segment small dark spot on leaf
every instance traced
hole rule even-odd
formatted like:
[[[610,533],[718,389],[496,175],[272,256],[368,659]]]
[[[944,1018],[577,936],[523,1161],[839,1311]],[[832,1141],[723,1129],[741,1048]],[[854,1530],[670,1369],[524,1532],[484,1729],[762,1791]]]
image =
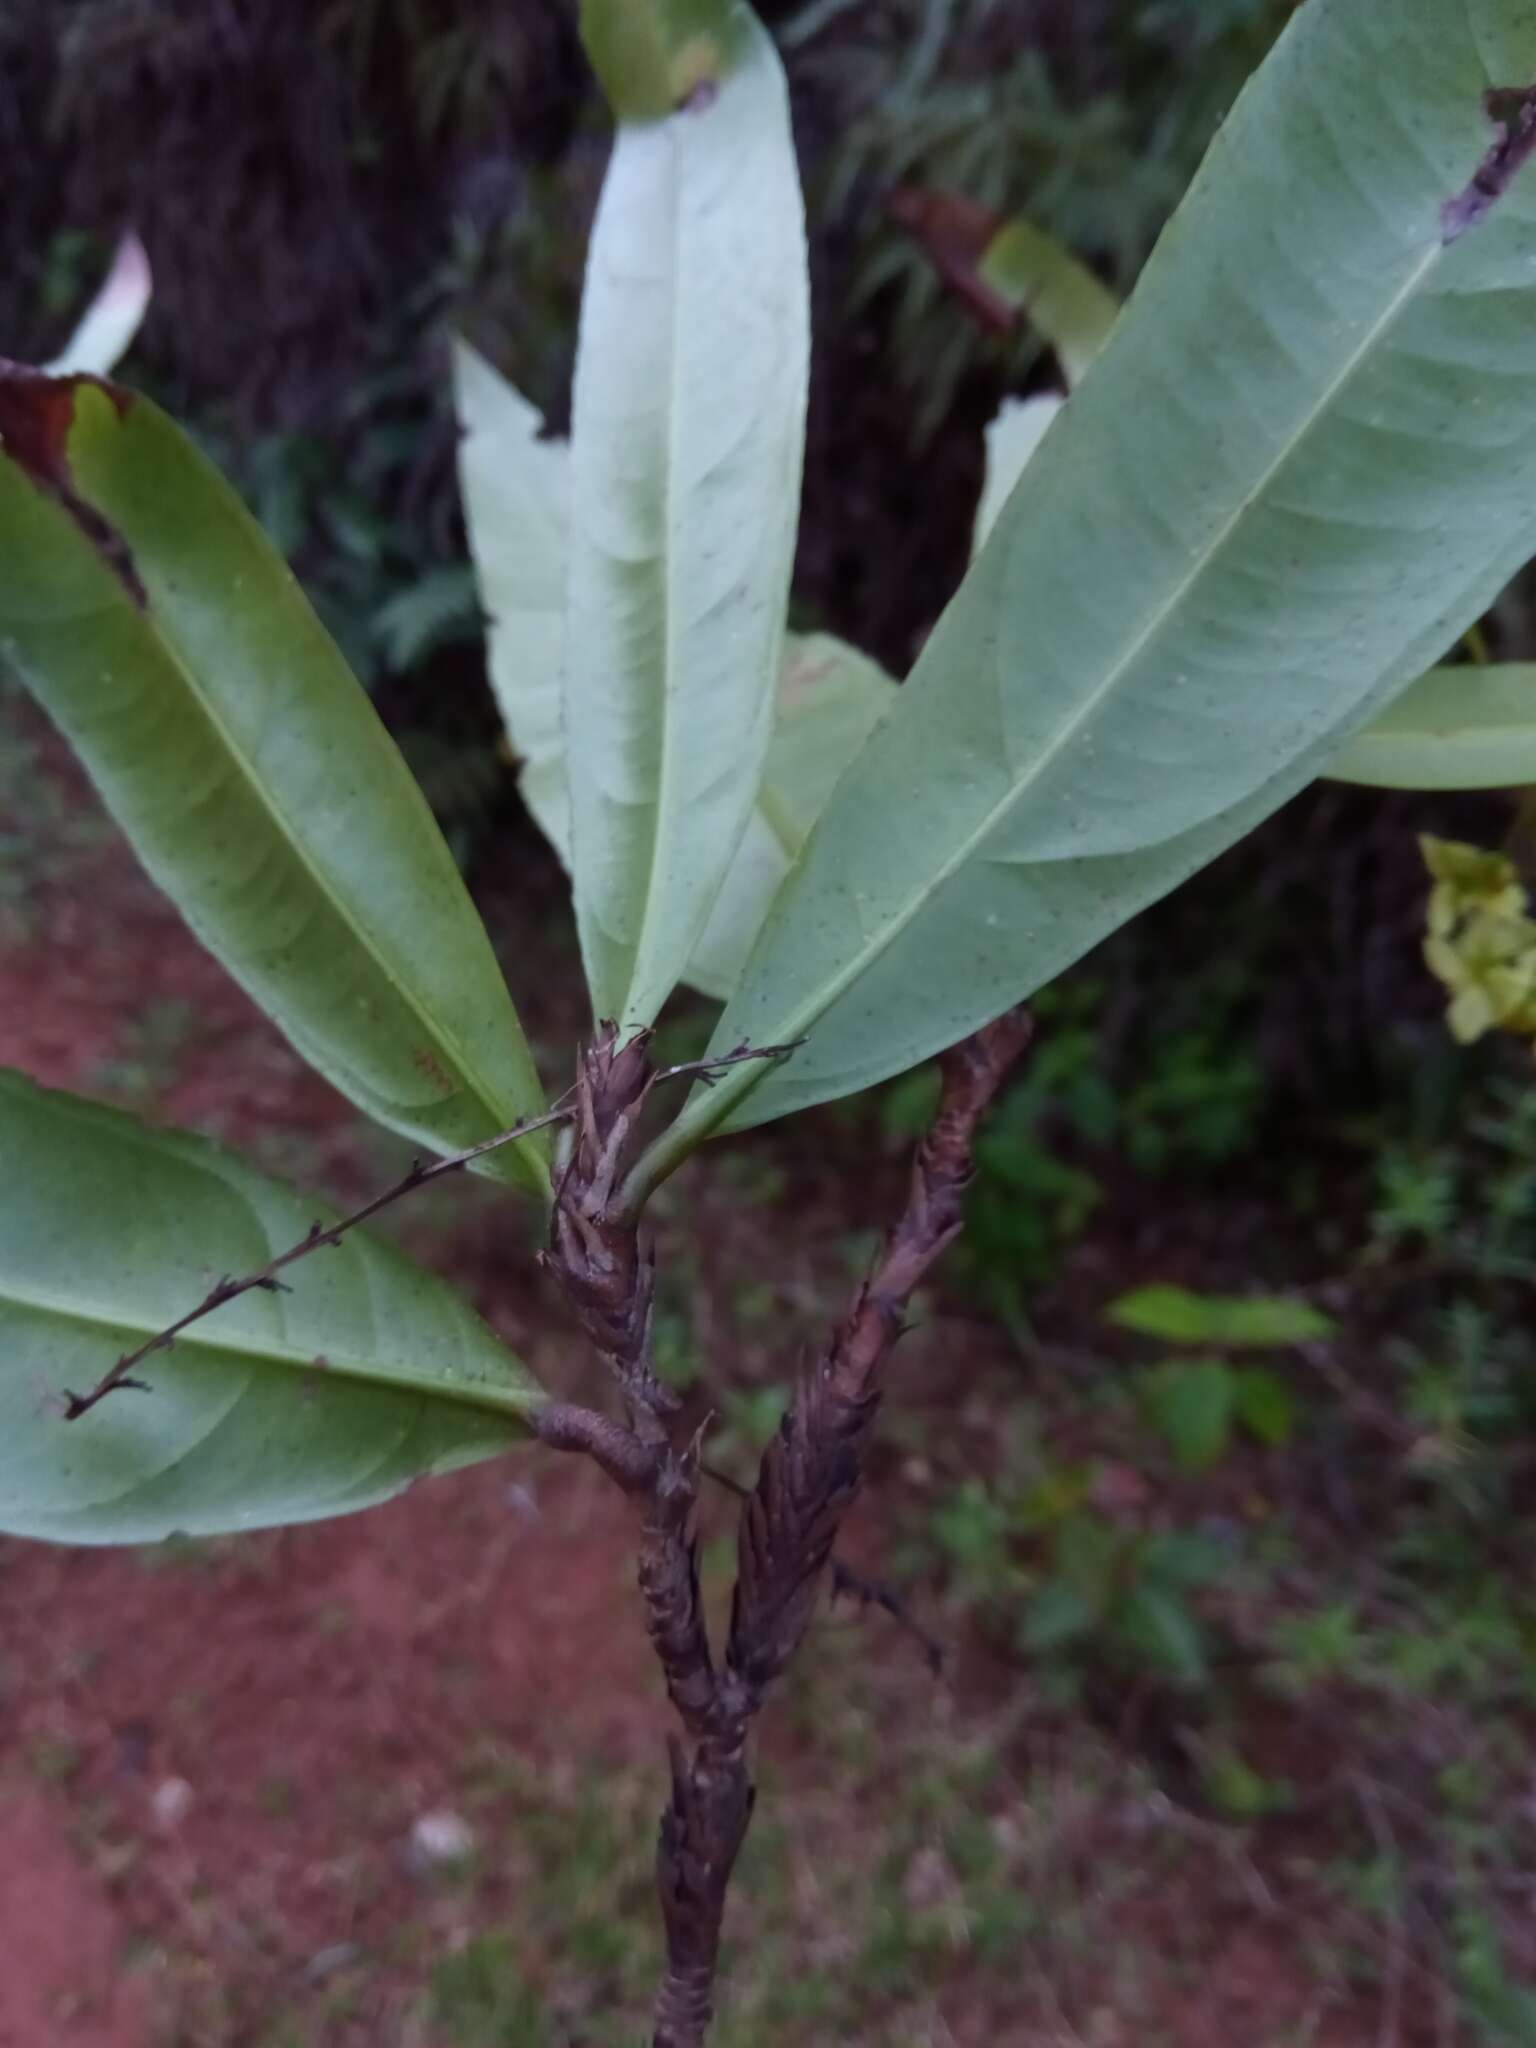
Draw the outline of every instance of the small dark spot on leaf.
[[[455,1092],[454,1083],[434,1051],[429,1047],[415,1048],[411,1054],[412,1064],[435,1085],[441,1088],[446,1096]]]

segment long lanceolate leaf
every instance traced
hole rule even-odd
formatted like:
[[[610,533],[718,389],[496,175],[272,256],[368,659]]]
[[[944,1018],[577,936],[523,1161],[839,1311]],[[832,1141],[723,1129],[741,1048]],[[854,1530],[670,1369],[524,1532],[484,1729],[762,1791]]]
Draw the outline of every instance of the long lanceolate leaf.
[[[731,12],[726,75],[697,89],[666,119],[622,121],[595,226],[584,299],[574,399],[572,528],[564,708],[572,809],[575,898],[594,1011],[632,1025],[649,1023],[685,969],[751,814],[768,739],[798,507],[808,348],[807,285],[803,221],[784,81],[771,42],[744,6]]]
[[[146,866],[197,932],[323,1074],[377,1119],[441,1151],[461,1150],[541,1109],[539,1083],[490,944],[423,798],[360,688],[277,555],[221,478],[151,403],[93,381],[0,370],[0,655],[12,660],[76,748]],[[548,1185],[539,1142],[521,1141],[487,1163],[535,1188]]]
[[[520,787],[530,810],[567,867],[570,862],[570,812],[560,694],[563,654],[569,446],[543,437],[540,416],[484,359],[461,342],[456,351],[456,400],[461,423],[460,476],[467,524],[487,620],[490,677],[520,768]],[[723,1001],[731,991],[771,902],[841,772],[894,697],[895,685],[868,657],[826,635],[785,635],[776,689],[774,729],[752,815],[683,976],[692,986]]]
[[[355,1233],[290,1269],[291,1292],[255,1291],[217,1310],[143,1367],[146,1390],[119,1390],[75,1423],[63,1420],[63,1392],[91,1388],[116,1361],[182,1315],[222,1276],[252,1272],[307,1233],[317,1208],[206,1141],[146,1129],[127,1117],[0,1075],[0,1530],[79,1543],[157,1540],[173,1532],[208,1533],[303,1520],[369,1506],[425,1475],[492,1455],[526,1432],[527,1418],[546,1398],[532,1377],[452,1291],[390,1249]]]
[[[766,924],[715,1043],[808,1041],[793,1059],[762,1074],[743,1069],[689,1109],[650,1159],[635,1192],[727,1117],[746,1124],[871,1083],[928,1055],[1035,988],[1250,827],[1319,770],[1331,749],[1439,655],[1531,551],[1536,523],[1536,172],[1522,173],[1516,109],[1484,94],[1536,78],[1536,14],[1511,0],[1309,0],[1233,112],[1108,344],[1035,457],[890,715],[844,778]]]

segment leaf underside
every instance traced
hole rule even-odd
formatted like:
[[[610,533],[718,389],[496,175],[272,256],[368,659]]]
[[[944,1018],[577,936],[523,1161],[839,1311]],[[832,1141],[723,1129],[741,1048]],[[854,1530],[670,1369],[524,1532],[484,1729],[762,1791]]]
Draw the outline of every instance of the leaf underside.
[[[455,406],[460,425],[459,472],[464,513],[487,630],[487,665],[493,693],[519,764],[519,789],[542,831],[569,867],[569,808],[561,701],[569,540],[570,448],[567,441],[545,438],[541,414],[483,357],[461,339],[454,346]]]
[[[526,1418],[546,1398],[535,1381],[452,1289],[360,1232],[292,1267],[287,1292],[255,1291],[215,1311],[141,1368],[149,1391],[117,1391],[76,1423],[62,1419],[62,1392],[90,1390],[118,1359],[189,1310],[221,1276],[253,1272],[308,1231],[319,1209],[215,1145],[185,1135],[150,1130],[119,1113],[0,1074],[0,1144],[7,1166],[0,1188],[0,1527],[12,1534],[78,1543],[134,1542],[308,1520],[377,1503],[426,1475],[489,1457],[526,1433]]]
[[[589,252],[575,383],[569,575],[563,706],[571,806],[574,895],[594,1013],[636,1027],[650,1023],[687,965],[752,812],[767,746],[797,521],[808,355],[808,292],[802,208],[783,75],[767,33],[741,8],[738,58],[725,81],[666,120],[620,125]]]
[[[689,1106],[647,1171],[664,1171],[711,1127],[750,1124],[876,1082],[951,1043],[1039,986],[1246,831],[1319,772],[1338,745],[1443,652],[1532,552],[1536,515],[1536,179],[1518,175],[1471,229],[1447,243],[1447,212],[1489,154],[1488,88],[1536,74],[1536,16],[1511,1],[1414,0],[1389,10],[1309,0],[1234,110],[1105,348],[1037,453],[892,711],[847,773],[777,901],[713,1046],[807,1040],[795,1057],[766,1071],[743,1068]]]
[[[455,375],[462,494],[488,630],[488,659],[492,684],[519,767],[519,788],[532,814],[568,869],[570,864],[570,807],[561,706],[570,450],[566,442],[545,439],[539,413],[489,364],[463,342],[456,346]],[[730,994],[768,907],[840,775],[892,701],[896,686],[877,663],[830,635],[785,635],[775,693],[773,731],[752,815],[683,976],[690,985],[721,1001]]]
[[[787,635],[777,690],[775,723],[756,806],[711,915],[691,958],[686,978],[693,986],[724,1001],[731,993],[771,904],[840,777],[894,701],[898,687],[877,663],[832,635]]]

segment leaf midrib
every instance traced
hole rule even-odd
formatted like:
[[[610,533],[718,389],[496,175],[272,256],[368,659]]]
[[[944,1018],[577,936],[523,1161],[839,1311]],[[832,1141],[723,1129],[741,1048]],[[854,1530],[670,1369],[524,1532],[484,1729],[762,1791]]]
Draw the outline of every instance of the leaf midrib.
[[[673,585],[678,571],[680,551],[677,534],[680,397],[679,301],[681,276],[683,155],[689,146],[684,128],[669,123],[669,217],[667,225],[672,287],[668,294],[666,460],[664,464],[662,526],[664,538],[659,585],[663,616],[662,671],[659,681],[659,721],[661,756],[655,796],[649,817],[649,839],[640,915],[633,952],[628,964],[626,992],[619,1014],[629,1019],[634,1006],[643,966],[647,966],[653,920],[656,912],[663,821],[670,796],[676,722],[674,697],[677,657],[675,638],[677,610]]]

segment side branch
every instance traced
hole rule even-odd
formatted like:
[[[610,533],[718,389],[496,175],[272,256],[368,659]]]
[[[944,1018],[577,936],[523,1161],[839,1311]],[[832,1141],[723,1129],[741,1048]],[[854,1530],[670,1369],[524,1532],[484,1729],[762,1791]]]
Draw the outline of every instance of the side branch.
[[[962,1227],[964,1194],[973,1172],[972,1148],[979,1127],[1009,1075],[1032,1041],[1033,1021],[1028,1010],[1020,1006],[951,1049],[941,1060],[942,1086],[938,1109],[914,1161],[905,1212],[887,1237],[877,1269],[859,1291],[824,1363],[826,1375],[846,1401],[878,1393],[878,1376],[901,1330],[910,1297]]]
[[[762,1462],[756,1487],[742,1518],[727,1661],[758,1704],[802,1641],[836,1536],[861,1484],[865,1454],[881,1396],[882,1370],[902,1330],[911,1296],[960,1228],[976,1130],[1032,1035],[1032,1018],[1020,1007],[965,1041],[944,1056],[940,1106],[914,1161],[906,1207],[886,1240],[876,1270],[860,1289],[822,1358],[805,1374]]]
[[[145,1382],[133,1376],[136,1368],[157,1352],[171,1349],[180,1333],[223,1306],[251,1291],[286,1292],[286,1285],[276,1277],[287,1268],[325,1246],[338,1246],[347,1234],[400,1199],[440,1179],[462,1171],[479,1158],[523,1136],[571,1117],[570,1107],[558,1105],[550,1111],[517,1124],[458,1153],[428,1163],[417,1159],[401,1179],[334,1225],[313,1224],[302,1239],[244,1278],[222,1277],[195,1307],[131,1352],[122,1355],[91,1391],[83,1395],[64,1390],[64,1419],[73,1422],[83,1417],[114,1391],[149,1391]]]

